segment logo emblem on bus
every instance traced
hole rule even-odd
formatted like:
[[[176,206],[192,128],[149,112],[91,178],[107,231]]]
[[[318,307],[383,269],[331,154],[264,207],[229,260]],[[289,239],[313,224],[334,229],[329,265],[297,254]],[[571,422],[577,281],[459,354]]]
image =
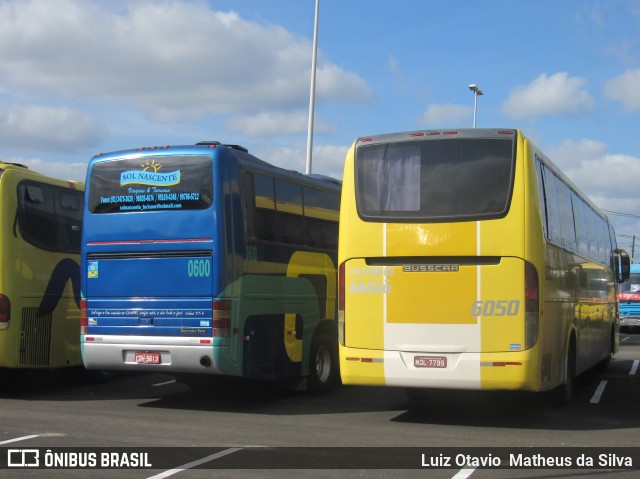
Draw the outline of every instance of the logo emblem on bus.
[[[453,264],[412,264],[410,265],[403,265],[403,272],[459,272],[459,265]]]
[[[120,186],[123,186],[131,184],[137,184],[153,186],[172,186],[180,183],[181,177],[181,171],[177,170],[172,172],[162,173],[158,172],[162,168],[162,164],[156,163],[155,160],[141,164],[142,170],[132,170],[121,172],[120,177]]]

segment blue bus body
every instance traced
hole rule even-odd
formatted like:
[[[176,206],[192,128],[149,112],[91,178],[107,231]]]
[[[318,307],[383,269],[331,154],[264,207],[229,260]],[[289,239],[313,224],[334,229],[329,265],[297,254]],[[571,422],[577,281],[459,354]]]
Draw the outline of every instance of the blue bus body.
[[[640,264],[630,264],[630,277],[622,283],[621,282],[618,297],[619,303],[620,329],[624,331],[632,331],[636,329],[640,329]]]
[[[329,388],[337,379],[336,282],[337,224],[340,188],[338,180],[310,177],[275,167],[248,154],[243,148],[213,144],[156,148],[116,152],[94,157],[88,166],[82,248],[82,357],[87,369],[124,370],[226,375],[271,380],[311,376],[316,389]]]

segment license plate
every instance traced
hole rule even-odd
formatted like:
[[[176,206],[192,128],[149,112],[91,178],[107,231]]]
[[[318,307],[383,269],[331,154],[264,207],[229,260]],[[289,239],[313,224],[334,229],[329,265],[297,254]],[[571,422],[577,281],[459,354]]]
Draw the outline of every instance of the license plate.
[[[158,352],[136,352],[134,358],[135,362],[141,364],[161,364],[161,354]]]
[[[447,358],[444,356],[414,356],[414,367],[419,368],[447,368]]]

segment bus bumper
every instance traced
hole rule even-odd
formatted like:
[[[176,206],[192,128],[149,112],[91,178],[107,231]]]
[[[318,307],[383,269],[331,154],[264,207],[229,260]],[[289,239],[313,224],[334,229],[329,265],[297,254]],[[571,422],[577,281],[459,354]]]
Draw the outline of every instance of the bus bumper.
[[[153,337],[153,344],[148,336],[87,335],[82,335],[81,342],[83,363],[87,369],[152,371],[156,372],[177,373],[222,374],[216,359],[216,347],[211,344],[201,344],[202,337]]]
[[[377,386],[382,385],[415,388],[429,388],[479,390],[520,390],[537,391],[542,389],[536,373],[530,368],[532,364],[531,353],[524,351],[501,353],[444,353],[422,352],[383,351],[349,348],[340,346],[340,366],[342,381],[344,385],[362,385]],[[543,389],[550,389],[550,384]]]

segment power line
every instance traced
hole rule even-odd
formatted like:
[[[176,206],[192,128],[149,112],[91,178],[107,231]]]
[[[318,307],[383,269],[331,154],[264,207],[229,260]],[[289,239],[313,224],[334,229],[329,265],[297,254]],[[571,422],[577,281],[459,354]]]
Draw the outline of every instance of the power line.
[[[606,213],[618,216],[629,217],[631,217],[640,219],[640,215],[633,214],[629,213],[615,212],[616,211],[607,210],[603,209],[602,211],[603,211]]]

